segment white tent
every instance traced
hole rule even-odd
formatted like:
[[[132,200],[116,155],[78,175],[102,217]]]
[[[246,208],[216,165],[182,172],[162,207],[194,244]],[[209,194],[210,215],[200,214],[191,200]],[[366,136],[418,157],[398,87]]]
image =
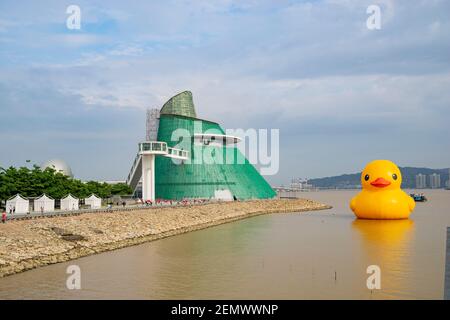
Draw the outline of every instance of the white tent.
[[[39,212],[49,212],[54,211],[55,205],[55,200],[49,197],[44,194],[40,197],[34,200],[34,211]]]
[[[14,212],[15,213],[23,214],[24,213],[28,213],[29,211],[29,200],[25,199],[18,194],[16,196],[11,198],[7,200],[6,205],[6,210],[9,214],[10,210]]]
[[[70,194],[65,197],[66,198],[61,199],[61,210],[78,210],[79,206],[79,200],[76,198],[75,198]]]
[[[93,209],[97,208],[101,208],[101,198],[97,197],[97,196],[93,194],[87,198],[85,198],[85,204],[88,205]]]

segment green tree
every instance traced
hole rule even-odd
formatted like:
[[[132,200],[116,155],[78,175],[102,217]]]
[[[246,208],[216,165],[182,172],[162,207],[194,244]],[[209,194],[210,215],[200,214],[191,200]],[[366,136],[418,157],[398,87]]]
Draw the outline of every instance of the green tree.
[[[106,183],[100,183],[95,181],[91,181],[84,183],[77,179],[73,179],[58,172],[51,168],[47,168],[42,171],[38,166],[34,165],[32,169],[24,167],[17,168],[13,167],[6,169],[0,167],[0,200],[4,201],[12,197],[18,193],[25,197],[37,197],[45,193],[49,196],[55,199],[61,199],[70,193],[74,196],[80,198],[84,198],[92,194],[94,194],[102,198],[106,198],[112,195],[128,195],[133,193],[130,187],[124,183],[110,185]]]
[[[133,191],[127,184],[123,183],[116,183],[118,184],[111,185],[111,191],[112,195],[129,195],[133,193]]]

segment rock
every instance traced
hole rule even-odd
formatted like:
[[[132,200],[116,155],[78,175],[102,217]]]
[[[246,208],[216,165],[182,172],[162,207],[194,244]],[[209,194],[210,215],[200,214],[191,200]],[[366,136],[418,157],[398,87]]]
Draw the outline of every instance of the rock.
[[[87,239],[83,236],[74,234],[68,234],[67,235],[63,235],[60,237],[64,240],[69,241],[82,241]]]
[[[69,235],[73,234],[61,228],[57,227],[51,227],[50,230],[51,230],[57,234],[58,235],[63,236]]]

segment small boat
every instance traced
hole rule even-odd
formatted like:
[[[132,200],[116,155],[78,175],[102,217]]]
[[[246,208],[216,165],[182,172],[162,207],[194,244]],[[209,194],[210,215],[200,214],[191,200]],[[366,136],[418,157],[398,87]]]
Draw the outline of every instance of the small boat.
[[[427,198],[422,194],[410,194],[410,195],[414,200],[416,202],[423,202],[427,201]]]

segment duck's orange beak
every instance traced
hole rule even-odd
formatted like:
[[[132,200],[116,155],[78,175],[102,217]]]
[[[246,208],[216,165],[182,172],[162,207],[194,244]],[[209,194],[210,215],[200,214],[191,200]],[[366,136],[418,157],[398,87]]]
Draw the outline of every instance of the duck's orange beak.
[[[376,181],[371,182],[371,185],[376,187],[381,188],[388,186],[392,183],[391,182],[386,180],[383,178],[380,177],[375,180]]]

